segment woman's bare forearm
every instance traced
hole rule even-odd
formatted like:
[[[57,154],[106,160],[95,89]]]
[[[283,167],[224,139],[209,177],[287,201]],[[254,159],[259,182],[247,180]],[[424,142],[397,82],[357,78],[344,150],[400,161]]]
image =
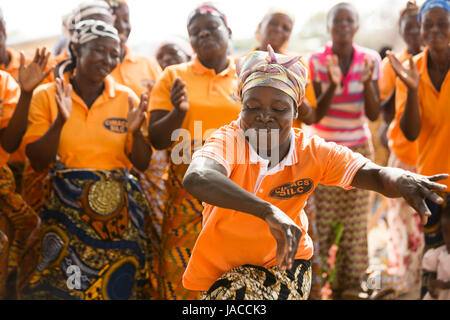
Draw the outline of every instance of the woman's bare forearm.
[[[408,140],[412,141],[416,140],[420,133],[421,129],[421,119],[419,110],[418,95],[418,90],[407,88],[407,97],[405,105],[405,108],[400,120],[400,127],[405,136]]]
[[[186,112],[181,111],[175,108],[169,112],[166,112],[158,110],[152,112],[149,125],[148,132],[152,145],[158,150],[163,150],[169,148],[172,144],[172,132],[181,127],[186,116]],[[161,112],[155,120],[153,113],[158,113]]]
[[[378,119],[380,112],[380,103],[379,94],[377,90],[377,87],[372,80],[368,80],[370,81],[365,82],[363,91],[364,99],[365,112],[368,119],[372,121],[376,121]]]
[[[195,197],[202,201],[215,206],[247,213],[255,216],[264,220],[267,214],[271,212],[270,208],[271,204],[259,198],[255,195],[247,191],[239,186],[226,176],[226,172],[223,168],[215,169],[204,166],[205,159],[195,159],[196,163],[190,166],[184,178],[183,183],[186,190]]]
[[[61,132],[65,122],[59,117],[58,116],[54,122],[51,125],[46,133],[40,138],[34,142],[27,145],[26,150],[26,154],[30,161],[32,167],[35,171],[39,172],[47,169],[50,165],[55,159],[57,152],[59,144]]]

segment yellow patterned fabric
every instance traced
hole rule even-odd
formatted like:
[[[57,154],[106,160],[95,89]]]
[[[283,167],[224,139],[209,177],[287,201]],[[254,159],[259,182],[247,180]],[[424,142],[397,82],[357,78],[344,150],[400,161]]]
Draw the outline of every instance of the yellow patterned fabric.
[[[189,165],[174,165],[172,162],[169,167],[167,186],[167,193],[169,197],[165,211],[162,229],[163,235],[159,251],[153,262],[153,269],[157,277],[158,289],[158,294],[160,299],[176,300],[196,300],[200,298],[199,292],[187,290],[182,286],[182,277],[186,268],[191,255],[191,251],[201,230],[202,216],[203,207],[201,202],[189,194],[182,186],[182,179]]]
[[[24,253],[26,245],[33,231],[38,225],[39,219],[32,209],[26,204],[20,195],[15,192],[16,188],[13,175],[8,166],[4,165],[0,170],[0,230],[7,237],[7,241],[0,247],[0,299],[11,298],[15,298],[16,277],[19,265]]]
[[[26,299],[58,299],[109,300],[142,299],[150,298],[151,290],[148,268],[150,253],[145,228],[150,213],[148,204],[135,178],[129,174],[127,170],[97,171],[63,169],[52,171],[51,178],[52,187],[50,196],[40,215],[41,219],[40,240],[30,251],[36,253],[32,259],[30,254],[27,271],[21,272],[21,296]]]
[[[152,215],[146,228],[154,258],[158,255],[160,248],[161,240],[163,237],[162,228],[168,195],[166,190],[168,163],[168,154],[166,150],[154,152],[148,169],[143,173],[137,171],[133,173],[139,178],[139,183],[151,208]],[[158,288],[158,274],[154,263],[150,263],[150,275],[153,287]],[[154,290],[152,298],[157,299],[161,298],[157,290]]]

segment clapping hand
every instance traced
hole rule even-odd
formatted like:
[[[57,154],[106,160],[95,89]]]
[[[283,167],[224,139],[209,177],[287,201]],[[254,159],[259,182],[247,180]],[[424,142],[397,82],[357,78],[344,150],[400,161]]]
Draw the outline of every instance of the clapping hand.
[[[372,80],[374,70],[375,66],[374,60],[369,58],[370,57],[365,56],[364,61],[364,66],[363,70],[361,74],[361,80],[364,84],[365,83]]]
[[[413,90],[418,88],[420,79],[419,73],[414,63],[412,56],[409,57],[409,67],[407,67],[400,62],[394,54],[390,50],[386,54],[395,73],[408,88]]]
[[[37,48],[32,62],[25,67],[25,57],[23,52],[20,52],[20,61],[18,81],[22,91],[29,92],[33,91],[48,75],[52,70],[45,71],[50,56],[50,52],[47,52],[45,47],[40,50]]]
[[[333,55],[331,56],[327,56],[326,59],[326,64],[329,77],[332,82],[337,86],[341,83],[342,79],[342,72],[339,66],[339,61],[337,55]]]
[[[189,109],[188,97],[186,88],[185,87],[185,83],[179,78],[177,78],[174,82],[174,83],[171,89],[170,96],[171,101],[175,108],[179,110],[180,111],[187,112]]]
[[[135,109],[133,101],[129,96],[128,103],[129,101],[129,109],[127,118],[128,122],[128,128],[129,132],[134,133],[140,130],[142,125],[144,121],[147,117],[147,111],[149,100],[148,94],[144,92],[141,96],[140,105]]]
[[[66,84],[63,79],[59,78],[55,80],[56,86],[56,99],[58,107],[58,118],[64,122],[68,120],[72,111],[72,96],[71,98],[72,90],[72,84]]]

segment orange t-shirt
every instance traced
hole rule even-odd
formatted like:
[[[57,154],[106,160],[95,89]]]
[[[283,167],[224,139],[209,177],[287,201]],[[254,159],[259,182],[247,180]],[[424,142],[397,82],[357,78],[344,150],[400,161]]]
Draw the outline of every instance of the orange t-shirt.
[[[12,76],[8,73],[0,70],[0,130],[6,128],[8,125],[20,96],[20,90],[19,86]],[[9,157],[9,153],[7,153],[0,145],[0,167],[5,165],[8,161]]]
[[[127,130],[128,96],[132,97],[136,107],[138,103],[138,98],[132,90],[122,85],[115,83],[112,77],[108,76],[105,80],[105,89],[89,110],[84,101],[72,90],[72,113],[62,129],[57,154],[64,165],[69,168],[104,170],[112,170],[122,168],[130,168],[131,164],[126,154],[131,150],[132,136]],[[57,116],[58,108],[55,97],[56,93],[55,83],[41,85],[34,93],[30,107],[28,128],[24,139],[26,144],[33,142],[45,134]]]
[[[401,116],[396,109],[396,114],[389,127],[387,133],[389,149],[391,150],[396,157],[404,163],[415,167],[418,155],[416,143],[407,140],[400,128],[399,122]],[[380,99],[383,100],[389,98],[395,88],[396,75],[387,57],[383,59],[381,68],[382,76],[379,81],[380,93]],[[403,62],[408,61],[409,55],[406,49],[396,56],[400,61]]]
[[[109,74],[114,78],[116,82],[126,86],[132,89],[139,98],[143,92],[147,92],[146,82],[151,81],[156,81],[159,77],[162,71],[161,68],[156,60],[137,55],[129,48],[127,48],[127,52],[123,61]]]
[[[427,62],[429,50],[428,47],[425,51],[415,56],[414,61],[420,75],[420,81],[418,90],[419,108],[421,119],[421,130],[417,140],[418,158],[417,163],[418,173],[425,175],[431,175],[443,173],[450,173],[450,152],[447,145],[449,141],[450,135],[450,72],[448,72],[441,86],[440,92],[438,92],[432,83],[428,73]],[[396,87],[396,105],[400,116],[404,112],[407,96],[407,87],[397,78]],[[439,182],[448,186],[447,191],[450,191],[450,178]]]
[[[238,120],[218,130],[192,158],[205,157],[215,160],[226,169],[228,177],[243,189],[276,206],[284,212],[301,228],[303,235],[300,240],[295,259],[311,259],[313,252],[313,243],[308,234],[308,220],[304,210],[307,199],[319,183],[327,185],[336,185],[346,189],[351,189],[351,183],[357,171],[370,160],[357,153],[353,153],[350,149],[324,140],[317,136],[307,137],[302,129],[292,128],[290,149],[286,157],[275,167],[268,169],[268,161],[260,157],[246,141]],[[186,289],[205,291],[222,275],[233,268],[247,264],[268,267],[280,264],[276,261],[276,241],[270,232],[267,224],[262,220],[252,215],[207,204],[204,204],[203,217],[203,226],[192,252],[188,265],[183,277],[183,284]]]
[[[186,83],[190,108],[185,117],[181,128],[189,130],[191,136],[191,140],[202,141],[212,134],[213,131],[232,121],[237,119],[241,111],[241,104],[237,94],[237,78],[235,70],[235,66],[229,58],[229,67],[217,75],[213,69],[205,68],[196,57],[193,61],[177,65],[167,67],[153,88],[150,99],[150,111],[159,110],[171,111],[174,107],[171,102],[170,97],[170,91],[176,78],[179,77]]]

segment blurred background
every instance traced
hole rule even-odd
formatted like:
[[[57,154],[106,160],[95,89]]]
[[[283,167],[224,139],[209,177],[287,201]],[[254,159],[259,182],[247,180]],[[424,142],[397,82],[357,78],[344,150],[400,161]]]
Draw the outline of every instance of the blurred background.
[[[302,54],[306,54],[319,48],[327,42],[329,37],[326,27],[326,12],[339,0],[317,0],[313,1],[303,0],[220,0],[213,2],[226,13],[233,35],[234,53],[239,54],[247,51],[256,45],[254,36],[258,23],[270,9],[283,9],[293,14],[296,19],[288,50]],[[7,24],[8,46],[24,50],[27,55],[31,55],[36,46],[44,45],[52,49],[61,32],[62,16],[83,1],[77,0],[42,0],[38,1],[28,0],[0,0],[0,6]],[[186,21],[190,11],[204,1],[192,0],[168,0],[160,1],[128,0],[132,27],[129,43],[138,53],[145,55],[153,55],[154,50],[159,43],[169,37],[176,36],[187,38]],[[407,0],[380,0],[374,1],[348,0],[355,5],[360,15],[360,28],[355,40],[359,44],[378,51],[385,46],[401,50],[402,44],[398,31],[397,21],[400,9],[405,6]],[[417,4],[422,5],[423,0],[419,0]]]

